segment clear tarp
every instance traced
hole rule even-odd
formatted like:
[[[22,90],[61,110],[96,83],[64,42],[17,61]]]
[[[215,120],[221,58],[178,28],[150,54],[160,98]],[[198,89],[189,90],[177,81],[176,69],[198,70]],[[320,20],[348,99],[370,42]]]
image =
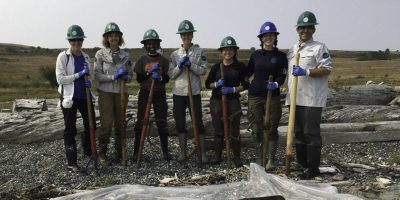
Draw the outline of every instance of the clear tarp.
[[[341,200],[357,200],[362,198],[347,194],[339,194],[334,186],[324,183],[315,183],[297,182],[277,175],[266,173],[263,167],[251,162],[250,167],[250,179],[246,182],[244,181],[218,185],[198,186],[161,187],[138,185],[119,185],[90,191],[86,191],[62,197],[56,198],[61,200],[90,199],[107,199],[111,200],[134,199],[149,199],[182,200],[202,199],[207,200],[247,199],[265,197],[271,197],[271,199],[293,199],[332,200],[336,199]]]

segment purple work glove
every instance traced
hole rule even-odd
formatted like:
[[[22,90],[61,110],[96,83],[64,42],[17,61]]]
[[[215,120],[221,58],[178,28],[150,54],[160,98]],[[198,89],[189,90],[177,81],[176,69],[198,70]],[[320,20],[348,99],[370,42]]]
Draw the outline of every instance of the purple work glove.
[[[190,60],[189,61],[189,57],[184,64],[184,66],[187,66],[185,67],[190,68],[192,64]]]
[[[158,70],[159,68],[159,64],[157,63],[155,64],[153,64],[149,70],[148,69],[147,74],[150,74]]]
[[[235,89],[235,87],[222,87],[221,92],[223,92],[221,93],[225,95],[228,94],[232,94],[236,92]]]
[[[278,83],[276,82],[267,82],[266,85],[266,89],[270,91],[274,90],[278,88]]]
[[[158,80],[158,81],[162,81],[162,76],[156,72],[155,71],[152,75],[152,78]]]
[[[89,79],[85,81],[85,87],[87,88],[91,88],[92,85],[90,80]]]
[[[89,76],[90,74],[90,70],[88,66],[86,65],[84,65],[84,69],[79,72],[78,71],[79,77],[81,77],[85,75]]]
[[[293,68],[292,75],[297,76],[306,76],[307,74],[307,70],[303,68],[302,68],[299,66],[293,66]]]
[[[179,69],[183,69],[182,68],[185,64],[187,60],[188,60],[190,59],[186,56],[182,58],[181,58],[178,65]]]
[[[220,79],[214,83],[216,89],[217,88],[218,89],[223,87],[224,83],[224,80],[222,79]]]
[[[124,75],[128,74],[128,72],[123,68],[119,68],[115,74],[113,76],[113,80],[115,80],[119,79]]]

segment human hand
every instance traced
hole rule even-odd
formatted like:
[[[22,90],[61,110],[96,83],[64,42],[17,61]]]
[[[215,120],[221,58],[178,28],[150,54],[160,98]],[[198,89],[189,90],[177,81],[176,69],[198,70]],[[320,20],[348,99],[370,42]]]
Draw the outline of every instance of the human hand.
[[[162,81],[162,77],[159,73],[155,72],[152,74],[152,78],[158,80],[158,81]]]
[[[297,76],[306,76],[307,74],[307,70],[303,68],[302,68],[299,66],[293,66],[293,68],[292,75]]]
[[[223,87],[224,83],[224,80],[222,79],[220,79],[214,83],[215,87],[215,88],[219,88]]]
[[[192,64],[190,60],[189,61],[189,57],[184,64],[184,66],[187,66],[185,67],[190,68]]]
[[[273,90],[277,89],[278,87],[278,83],[276,82],[267,82],[266,85],[266,89],[270,91]]]
[[[179,69],[183,69],[182,68],[185,64],[186,61],[190,59],[186,56],[182,58],[181,58],[178,65]]]
[[[235,87],[222,87],[221,91],[222,93],[222,94],[226,95],[227,94],[231,94],[236,92]]]
[[[90,74],[90,70],[88,66],[86,65],[84,65],[84,69],[79,72],[78,71],[79,77],[81,77],[85,75],[89,76]]]
[[[127,70],[126,72],[124,68],[119,68],[115,74],[113,76],[113,80],[116,80],[122,77],[122,76],[127,74]]]

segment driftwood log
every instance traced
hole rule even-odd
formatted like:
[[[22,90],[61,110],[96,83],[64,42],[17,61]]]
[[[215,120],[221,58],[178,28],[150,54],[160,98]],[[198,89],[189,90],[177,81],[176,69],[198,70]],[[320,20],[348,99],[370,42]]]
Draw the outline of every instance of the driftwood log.
[[[0,143],[17,143],[21,144],[62,139],[64,127],[61,109],[57,107],[58,99],[48,99],[46,100],[30,100],[33,109],[23,109],[25,104],[19,103],[14,106],[19,109],[14,109],[13,113],[7,112],[0,112]],[[375,102],[381,102],[385,105],[344,105],[338,102],[338,105],[326,107],[323,111],[322,119],[323,123],[360,123],[382,121],[400,121],[400,107],[396,106],[387,106],[387,102],[376,98]],[[340,130],[328,132],[323,128],[323,132],[329,133],[326,137],[325,141],[340,143],[344,140],[347,142],[362,142],[358,138],[362,139],[368,137],[372,139],[381,138],[377,141],[392,140],[398,138],[391,135],[398,133],[398,129],[390,130],[380,133],[381,130],[348,131]],[[128,137],[134,137],[133,129],[136,118],[137,106],[137,96],[130,95],[127,110],[127,133]],[[211,119],[209,105],[209,99],[210,91],[202,92],[203,116],[203,120],[206,127],[208,138],[212,139],[213,129],[211,123]],[[242,101],[243,115],[241,119],[241,129],[243,141],[252,141],[250,131],[246,129],[249,126],[247,118],[247,101],[246,94],[243,94]],[[176,135],[175,124],[172,114],[172,97],[170,93],[167,98],[169,108],[168,111],[168,128],[171,135]],[[361,98],[374,99],[377,93],[381,96],[385,96],[384,93],[367,92],[367,89],[361,89],[358,94],[365,95]],[[154,136],[158,135],[154,121],[151,117],[150,130],[149,136]],[[377,86],[374,90],[385,91],[388,96],[392,96],[392,91],[387,87]],[[283,106],[282,126],[287,125],[287,107]],[[336,102],[340,99],[347,103],[347,95],[337,94],[330,98],[337,97]],[[78,116],[77,126],[78,130],[78,134],[82,132],[82,121]],[[186,123],[189,133],[191,133],[190,117],[187,114]],[[99,125],[99,115],[97,105],[96,106],[96,114],[97,128]],[[354,90],[358,87],[353,87],[344,91],[348,92]],[[343,133],[342,137],[331,133]],[[38,104],[43,106],[37,107]],[[18,100],[15,102],[23,102]],[[333,127],[332,130],[337,130]],[[355,138],[353,140],[348,138]]]

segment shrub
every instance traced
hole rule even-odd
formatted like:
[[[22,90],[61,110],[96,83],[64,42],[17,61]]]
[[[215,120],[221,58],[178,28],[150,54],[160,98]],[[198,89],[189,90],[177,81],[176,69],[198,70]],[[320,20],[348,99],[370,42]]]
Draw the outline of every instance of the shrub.
[[[49,83],[51,87],[57,87],[58,85],[56,78],[55,69],[53,67],[47,66],[45,66],[40,68],[40,72],[43,78],[47,80]]]

